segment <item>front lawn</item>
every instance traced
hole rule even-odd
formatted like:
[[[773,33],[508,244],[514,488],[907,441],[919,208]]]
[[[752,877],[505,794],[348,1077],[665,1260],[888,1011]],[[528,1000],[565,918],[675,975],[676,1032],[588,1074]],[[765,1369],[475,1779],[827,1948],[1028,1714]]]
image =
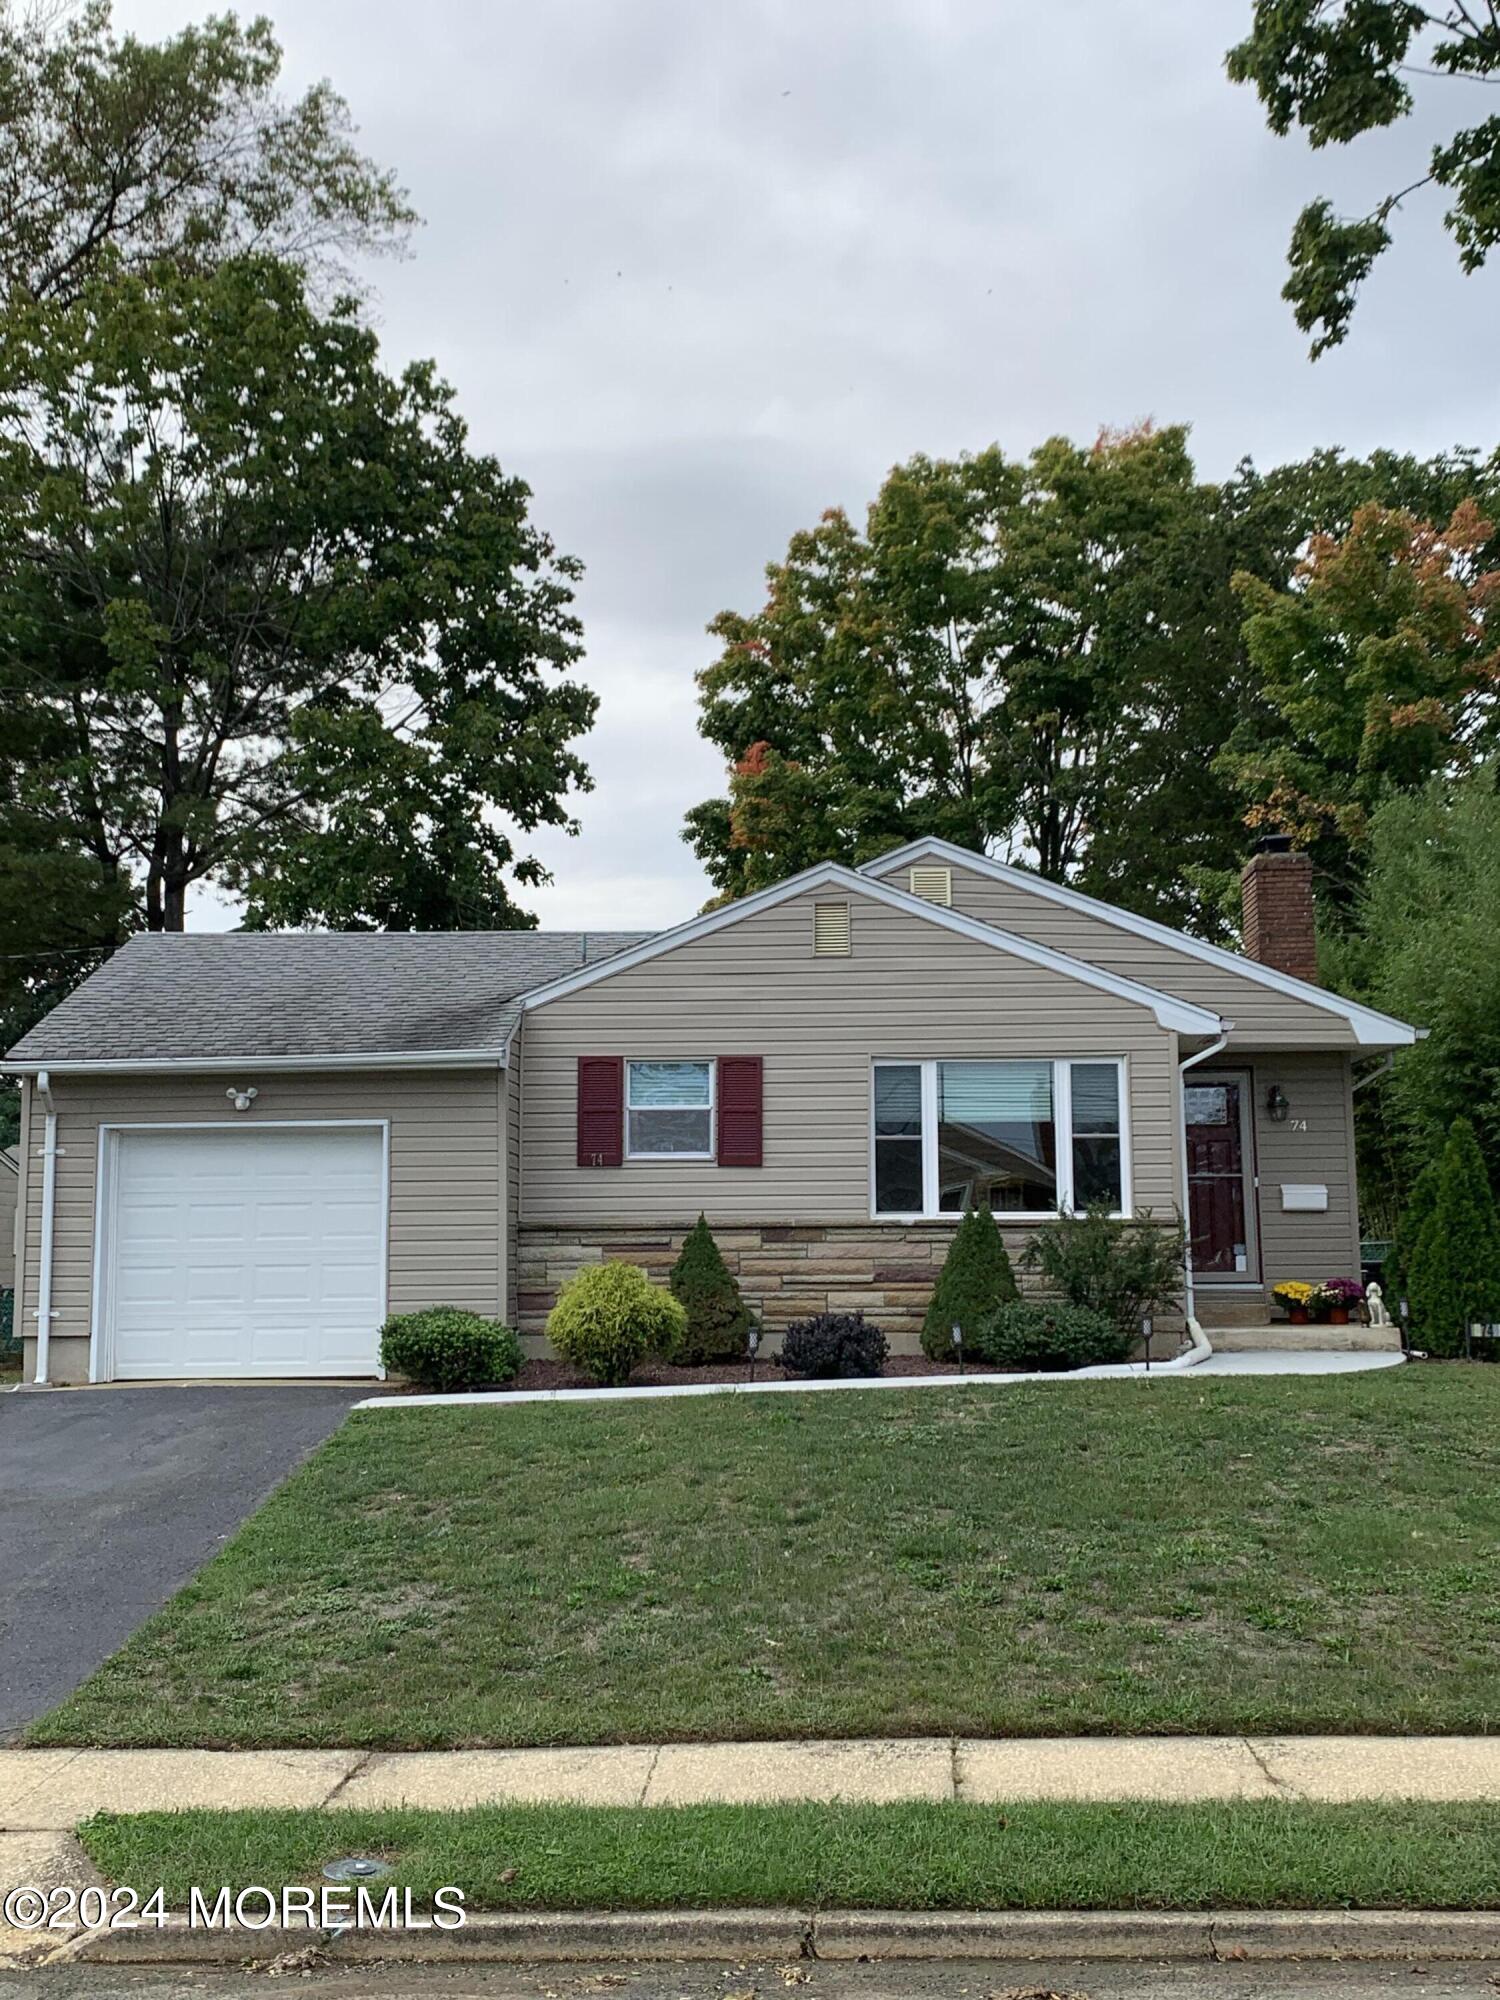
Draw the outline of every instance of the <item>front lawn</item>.
[[[939,1389],[364,1413],[351,1418],[196,1579],[28,1739],[53,1744],[461,1746],[819,1735],[1490,1730],[1500,1715],[1500,1369],[1416,1367],[1343,1377]]]
[[[1339,1806],[1244,1802],[1209,1806],[964,1805],[596,1808],[490,1807],[455,1813],[400,1811],[186,1813],[97,1818],[79,1830],[88,1855],[105,1875],[148,1894],[161,1883],[169,1906],[182,1907],[192,1886],[316,1884],[323,1862],[349,1853],[380,1854],[394,1871],[373,1896],[393,1883],[426,1901],[438,1887],[460,1887],[468,1909],[592,1909],[743,1906],[925,1909],[1492,1908],[1500,1903],[1500,1808],[1493,1804]]]

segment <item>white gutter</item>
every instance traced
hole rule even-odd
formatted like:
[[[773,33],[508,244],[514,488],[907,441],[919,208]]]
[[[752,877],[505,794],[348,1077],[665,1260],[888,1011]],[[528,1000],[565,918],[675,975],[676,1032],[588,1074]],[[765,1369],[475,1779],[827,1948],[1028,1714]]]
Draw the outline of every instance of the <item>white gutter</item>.
[[[45,1111],[44,1140],[41,1155],[43,1161],[37,1306],[35,1310],[37,1324],[35,1384],[48,1384],[56,1182],[57,1140],[57,1116],[52,1096],[48,1071],[42,1070],[36,1075],[36,1093]]]
[[[370,1069],[467,1068],[505,1068],[506,1058],[503,1048],[481,1051],[386,1052],[351,1055],[281,1055],[262,1053],[228,1056],[139,1059],[100,1059],[54,1060],[44,1063],[0,1059],[5,1073],[40,1077],[45,1075],[168,1074],[304,1071],[337,1071]]]
[[[1194,1362],[1206,1359],[1212,1350],[1201,1327],[1196,1320],[1192,1254],[1190,1216],[1184,1216],[1184,1294],[1185,1316],[1190,1335],[1195,1344]],[[1223,1050],[1234,1027],[1233,1021],[1221,1021],[1223,1031],[1218,1038],[1203,1049],[1179,1062],[1179,1106],[1184,1162],[1184,1202],[1188,1202],[1185,1125],[1185,1103],[1182,1080],[1188,1070],[1211,1058]],[[1195,1349],[1200,1342],[1204,1351],[1198,1354]]]

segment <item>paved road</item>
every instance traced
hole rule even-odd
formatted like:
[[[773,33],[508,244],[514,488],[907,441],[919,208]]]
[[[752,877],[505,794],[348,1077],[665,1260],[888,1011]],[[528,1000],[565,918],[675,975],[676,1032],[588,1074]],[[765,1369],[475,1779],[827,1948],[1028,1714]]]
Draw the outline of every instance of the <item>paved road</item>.
[[[1061,2000],[1399,2000],[1463,2000],[1496,1994],[1495,1965],[1448,1966],[1052,1964],[959,1961],[947,1964],[714,1964],[485,1966],[327,1969],[286,1981],[302,2000],[601,2000],[831,2000],[1039,2000],[1054,1994]],[[0,1974],[2,2000],[231,2000],[267,2000],[265,1972],[59,1966],[40,1971]]]
[[[0,1743],[58,1702],[189,1578],[289,1471],[330,1433],[363,1390],[313,1387],[136,1388],[0,1394]]]

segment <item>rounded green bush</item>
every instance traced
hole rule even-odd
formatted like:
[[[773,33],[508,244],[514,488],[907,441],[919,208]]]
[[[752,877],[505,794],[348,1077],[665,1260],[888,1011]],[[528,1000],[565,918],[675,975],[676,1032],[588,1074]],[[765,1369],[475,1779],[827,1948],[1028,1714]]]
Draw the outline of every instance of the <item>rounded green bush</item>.
[[[644,1270],[626,1263],[613,1261],[585,1267],[563,1286],[546,1324],[547,1335],[558,1352],[604,1386],[624,1384],[636,1364],[651,1353],[671,1358],[686,1336],[688,1312],[668,1291],[651,1283]]]
[[[520,1369],[522,1354],[517,1333],[501,1322],[453,1306],[435,1306],[424,1310],[389,1318],[381,1330],[380,1357],[383,1366],[437,1392],[456,1392],[510,1382]]]
[[[1098,1311],[1061,1301],[1020,1298],[1002,1306],[975,1332],[970,1351],[995,1367],[1034,1371],[1060,1371],[1125,1361],[1132,1345],[1131,1337]]]

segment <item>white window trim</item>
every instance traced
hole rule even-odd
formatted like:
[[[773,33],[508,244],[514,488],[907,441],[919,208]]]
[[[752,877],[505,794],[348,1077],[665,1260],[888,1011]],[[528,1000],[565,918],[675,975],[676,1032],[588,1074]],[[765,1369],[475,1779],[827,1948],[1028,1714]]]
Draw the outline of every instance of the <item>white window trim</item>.
[[[658,1164],[700,1163],[717,1160],[717,1059],[680,1056],[625,1057],[624,1096],[624,1158],[628,1161],[647,1161]],[[666,1107],[632,1106],[630,1099],[630,1083],[633,1064],[662,1061],[689,1063],[706,1066],[708,1074],[709,1146],[705,1152],[677,1152],[637,1151],[630,1147],[630,1116],[632,1109],[643,1110],[671,1108],[701,1110],[703,1106]]]
[[[961,1213],[939,1209],[938,1112],[938,1066],[940,1061],[998,1061],[1051,1060],[1054,1130],[1067,1138],[1058,1145],[1058,1208],[1036,1211],[1002,1211],[995,1217],[999,1222],[1042,1223],[1082,1212],[1074,1206],[1071,1065],[1075,1062],[1115,1065],[1119,1078],[1121,1173],[1121,1206],[1113,1212],[1115,1219],[1130,1219],[1134,1214],[1128,1059],[1109,1055],[1082,1055],[1050,1059],[995,1056],[926,1058],[891,1056],[872,1060],[869,1096],[869,1199],[871,1220],[883,1222],[959,1222]],[[921,1076],[923,1186],[922,1211],[881,1211],[876,1204],[875,1072],[887,1066],[919,1068]]]

